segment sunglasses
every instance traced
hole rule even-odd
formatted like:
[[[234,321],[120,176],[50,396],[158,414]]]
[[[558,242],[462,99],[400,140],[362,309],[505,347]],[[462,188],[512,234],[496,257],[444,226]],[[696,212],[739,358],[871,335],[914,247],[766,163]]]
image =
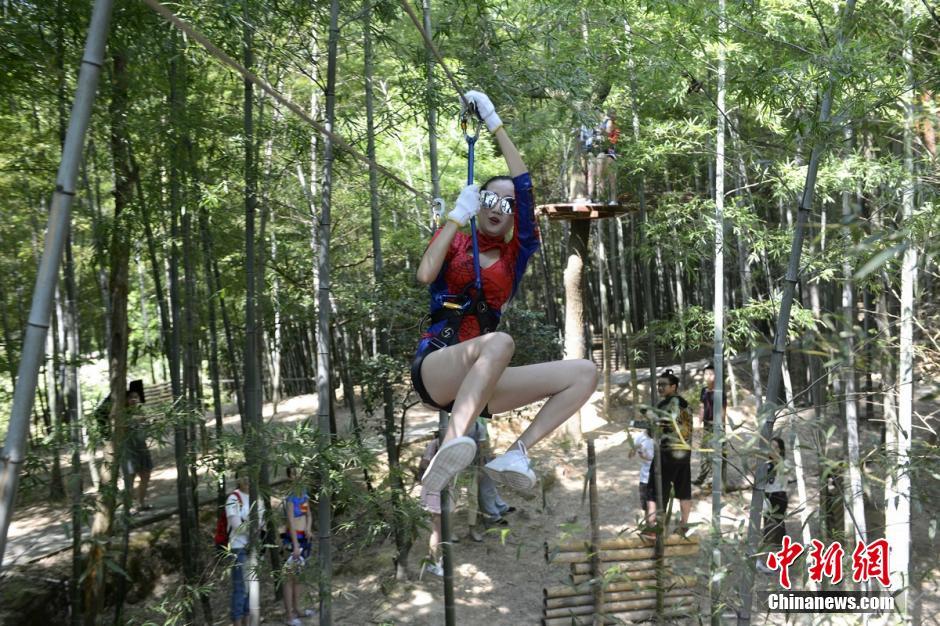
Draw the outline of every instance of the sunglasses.
[[[486,210],[490,210],[498,206],[503,214],[509,215],[513,214],[515,205],[515,197],[501,197],[494,192],[487,190],[480,191],[480,199],[481,207]]]

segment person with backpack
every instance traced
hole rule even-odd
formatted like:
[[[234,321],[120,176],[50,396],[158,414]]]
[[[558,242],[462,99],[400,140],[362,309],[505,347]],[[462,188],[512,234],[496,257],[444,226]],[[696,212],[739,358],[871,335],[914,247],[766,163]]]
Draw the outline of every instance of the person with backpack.
[[[230,614],[233,626],[243,626],[248,623],[249,607],[249,588],[245,577],[252,575],[245,566],[250,538],[249,518],[251,507],[249,495],[250,480],[246,470],[242,470],[237,476],[237,488],[227,497],[225,505],[226,527],[228,539],[228,549],[234,558],[232,566],[232,592],[230,606]],[[263,501],[258,500],[257,507],[259,526],[264,525],[264,510]]]
[[[302,626],[301,617],[313,617],[318,613],[313,608],[299,609],[302,598],[303,588],[301,576],[306,560],[310,557],[313,519],[310,497],[301,483],[294,467],[287,467],[287,476],[291,481],[292,488],[283,500],[285,516],[285,532],[281,533],[282,546],[285,558],[282,582],[282,592],[288,626]]]
[[[662,398],[656,408],[656,433],[659,445],[654,454],[647,496],[648,524],[656,524],[656,508],[657,482],[661,481],[662,499],[664,506],[674,490],[676,499],[680,502],[680,522],[675,531],[682,536],[688,531],[688,522],[691,510],[691,460],[692,420],[688,402],[678,394],[679,379],[670,369],[666,369],[657,379],[657,390]],[[660,456],[660,466],[661,474],[657,476],[655,456]],[[655,539],[655,535],[647,531],[643,536],[648,539]]]
[[[788,465],[785,458],[785,443],[781,437],[772,437],[770,444],[770,454],[767,463],[767,481],[764,491],[764,496],[762,518],[763,525],[762,552],[780,550],[786,533],[785,521],[788,504],[788,495],[787,490],[789,483],[794,481],[788,479]],[[758,558],[757,563],[757,569],[763,573],[772,575],[776,571],[768,567],[765,558]]]

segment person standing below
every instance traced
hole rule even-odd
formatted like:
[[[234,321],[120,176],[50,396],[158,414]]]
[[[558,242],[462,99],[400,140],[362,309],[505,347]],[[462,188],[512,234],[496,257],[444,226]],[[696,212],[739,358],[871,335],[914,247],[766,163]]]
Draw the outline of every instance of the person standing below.
[[[684,535],[688,529],[688,522],[691,510],[691,457],[692,421],[687,402],[678,394],[679,378],[668,368],[658,377],[657,390],[662,399],[657,406],[657,427],[660,445],[654,456],[647,497],[648,524],[656,524],[656,505],[657,483],[655,456],[660,456],[662,499],[664,507],[674,489],[675,496],[680,502],[680,523],[676,529],[677,533]],[[651,535],[646,533],[647,539]]]
[[[225,505],[229,538],[229,549],[234,558],[232,569],[232,592],[230,606],[230,614],[233,626],[244,626],[248,623],[249,607],[249,591],[246,579],[251,573],[247,571],[246,565],[250,535],[249,517],[251,506],[249,495],[250,481],[247,470],[242,470],[237,477],[237,488],[228,496]],[[259,526],[263,526],[264,514],[263,501],[257,503]]]
[[[140,406],[145,402],[143,380],[135,380],[130,383],[126,396],[127,408],[127,434],[125,444],[125,454],[124,469],[127,488],[133,491],[135,478],[141,479],[135,493],[137,501],[137,507],[129,512],[133,515],[140,511],[149,510],[154,507],[146,503],[147,490],[153,467],[153,460],[147,444],[147,425]]]
[[[597,137],[594,141],[599,143],[599,152],[596,158],[596,175],[593,180],[596,186],[593,197],[598,202],[605,203],[604,196],[600,191],[606,182],[606,204],[611,205],[617,205],[617,171],[611,162],[617,159],[616,146],[619,138],[620,132],[616,124],[616,115],[614,110],[610,109],[606,116],[597,128]]]
[[[638,489],[640,509],[645,518],[647,510],[647,498],[651,467],[655,451],[655,442],[652,436],[652,432],[648,424],[642,425],[643,430],[633,437],[633,444],[629,453],[629,457],[639,456],[641,463]]]
[[[288,626],[302,626],[301,617],[313,617],[318,613],[313,608],[299,609],[302,599],[303,587],[301,576],[306,560],[310,557],[313,519],[309,496],[305,488],[297,481],[298,477],[293,467],[287,467],[287,477],[292,480],[293,489],[284,497],[285,519],[285,531],[281,536],[285,560],[284,575],[282,581],[282,592]]]
[[[785,524],[785,518],[788,505],[788,496],[787,492],[788,476],[785,454],[785,443],[780,437],[773,437],[770,444],[770,458],[767,464],[767,483],[764,490],[763,513],[763,542],[762,552],[780,550],[786,533]],[[769,574],[775,571],[766,565],[766,559],[762,558],[757,561],[757,567],[759,571]]]
[[[495,481],[483,470],[483,466],[492,459],[492,455],[486,417],[477,417],[476,423],[469,434],[475,441],[477,445],[477,456],[474,461],[476,484],[471,486],[470,497],[471,504],[469,508],[470,520],[470,538],[478,542],[484,540],[478,524],[478,518],[482,516],[482,525],[484,530],[498,526],[508,526],[508,522],[504,516],[515,511],[515,507],[508,505],[501,497]],[[478,506],[473,505],[475,494]]]
[[[705,384],[700,393],[700,400],[702,405],[703,439],[703,448],[711,449],[717,442],[713,442],[714,404],[715,370],[713,363],[708,363],[705,367],[703,375]],[[701,457],[699,473],[693,484],[699,486],[705,484],[711,473],[712,467],[710,455],[703,453]],[[727,486],[727,471],[725,445],[722,441],[722,485]],[[726,424],[727,402],[728,395],[723,385],[721,422]]]

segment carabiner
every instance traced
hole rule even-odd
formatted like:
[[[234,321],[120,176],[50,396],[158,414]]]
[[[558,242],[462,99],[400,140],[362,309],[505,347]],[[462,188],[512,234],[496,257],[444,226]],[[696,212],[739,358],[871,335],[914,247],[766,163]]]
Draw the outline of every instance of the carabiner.
[[[470,101],[463,110],[460,117],[460,125],[463,132],[468,143],[476,141],[479,135],[482,120],[477,111],[475,103]],[[471,135],[468,131],[468,118],[473,117],[474,133]]]

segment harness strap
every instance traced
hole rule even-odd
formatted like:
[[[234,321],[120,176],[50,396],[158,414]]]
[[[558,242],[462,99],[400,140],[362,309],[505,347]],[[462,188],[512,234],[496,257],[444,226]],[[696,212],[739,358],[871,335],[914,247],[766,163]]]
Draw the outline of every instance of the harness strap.
[[[465,315],[472,313],[476,318],[482,335],[493,331],[498,327],[499,318],[497,313],[486,303],[482,288],[468,296],[469,302],[464,306],[455,307],[443,306],[429,316],[432,325],[446,320],[445,325],[436,333],[431,338],[432,345],[437,349],[453,345],[458,341],[459,329]],[[472,289],[472,283],[464,289],[465,295]]]

